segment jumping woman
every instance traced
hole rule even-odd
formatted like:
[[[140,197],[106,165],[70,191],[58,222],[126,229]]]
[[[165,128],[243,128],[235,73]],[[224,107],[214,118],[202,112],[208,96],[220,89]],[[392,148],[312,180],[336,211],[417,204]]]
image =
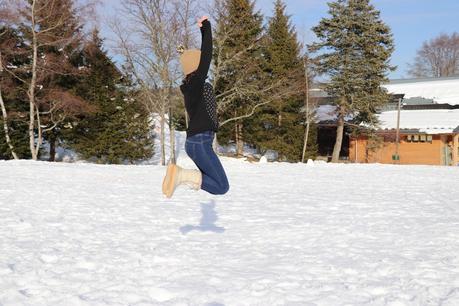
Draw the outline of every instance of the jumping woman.
[[[197,21],[202,35],[201,50],[185,50],[180,57],[181,66],[185,77],[180,88],[184,96],[185,107],[189,116],[189,121],[185,146],[185,151],[200,170],[184,169],[174,164],[169,164],[163,181],[162,190],[166,197],[170,198],[178,186],[182,184],[189,185],[195,190],[204,190],[211,194],[220,195],[225,194],[229,189],[229,184],[223,167],[212,147],[213,140],[218,129],[217,109],[215,95],[211,84],[206,81],[212,57],[212,33],[210,21],[204,16]]]

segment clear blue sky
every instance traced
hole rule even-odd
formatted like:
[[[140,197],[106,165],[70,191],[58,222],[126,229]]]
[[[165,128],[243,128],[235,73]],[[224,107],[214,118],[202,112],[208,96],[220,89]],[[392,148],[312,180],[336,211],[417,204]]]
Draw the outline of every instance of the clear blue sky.
[[[459,32],[459,0],[372,0],[371,2],[377,9],[381,11],[381,16],[385,23],[391,27],[395,39],[396,49],[392,58],[392,63],[399,68],[389,76],[395,78],[407,77],[407,63],[411,62],[415,56],[416,52],[425,40],[429,40],[441,33],[446,33]],[[328,8],[327,1],[323,0],[285,0],[287,7],[287,11],[291,16],[293,22],[296,26],[299,33],[306,31],[306,41],[310,43],[314,38],[313,34],[309,29],[318,23],[320,19],[327,15]],[[266,15],[271,16],[272,14],[273,1],[269,0],[257,0],[257,7]]]
[[[382,19],[391,27],[395,39],[396,49],[392,58],[392,64],[398,66],[398,69],[389,76],[392,78],[398,78],[407,77],[407,63],[411,62],[415,56],[416,52],[425,40],[429,40],[441,33],[448,33],[459,32],[459,0],[373,0],[371,1],[381,12]],[[322,17],[327,16],[328,5],[326,0],[284,0],[287,5],[287,13],[291,15],[292,22],[296,26],[300,39],[304,39],[308,43],[315,39],[309,28],[317,24]],[[257,8],[267,17],[272,16],[273,4],[274,0],[256,0]],[[116,6],[121,0],[103,0],[103,4],[101,8],[102,12],[114,11]],[[208,14],[204,10],[201,14]],[[105,36],[109,36],[107,32]]]

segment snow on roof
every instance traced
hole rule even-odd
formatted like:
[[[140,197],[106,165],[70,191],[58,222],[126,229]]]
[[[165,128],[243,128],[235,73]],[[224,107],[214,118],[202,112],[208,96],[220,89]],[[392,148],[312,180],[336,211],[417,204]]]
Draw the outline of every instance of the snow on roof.
[[[400,116],[400,129],[413,129],[418,130],[422,133],[435,134],[454,133],[452,131],[459,132],[459,109],[452,110],[402,110]],[[381,123],[380,128],[383,129],[396,129],[397,125],[397,111],[387,111],[377,115]]]
[[[316,108],[315,113],[316,122],[329,121],[334,121],[337,119],[337,115],[336,111],[337,107],[335,105],[325,104],[324,105],[320,105]],[[348,114],[345,118],[345,120],[352,120],[353,116]]]
[[[317,107],[316,112],[316,118],[318,122],[323,121],[331,121],[336,120],[337,116],[336,115],[336,106],[332,105],[321,105]]]
[[[392,94],[405,94],[405,98],[411,98],[420,97],[428,99],[432,99],[437,103],[442,104],[444,103],[452,105],[459,105],[459,78],[454,77],[452,78],[426,79],[394,80],[389,83],[390,84],[382,85]]]

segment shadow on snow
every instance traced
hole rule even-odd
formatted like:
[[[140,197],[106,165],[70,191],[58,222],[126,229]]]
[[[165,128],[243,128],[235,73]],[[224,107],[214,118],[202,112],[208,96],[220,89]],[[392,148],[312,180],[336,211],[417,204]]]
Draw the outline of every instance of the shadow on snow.
[[[213,200],[209,203],[201,203],[201,210],[202,216],[199,225],[190,225],[190,224],[180,227],[181,234],[186,234],[194,230],[204,232],[209,232],[222,233],[226,230],[222,227],[215,226],[215,222],[219,219],[215,210],[215,201]]]

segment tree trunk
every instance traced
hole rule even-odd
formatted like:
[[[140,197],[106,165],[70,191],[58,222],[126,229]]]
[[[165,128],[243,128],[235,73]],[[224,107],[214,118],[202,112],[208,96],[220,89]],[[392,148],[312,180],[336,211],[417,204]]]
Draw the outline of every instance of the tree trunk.
[[[243,125],[241,122],[237,122],[236,125],[235,131],[236,135],[236,153],[237,157],[239,157],[243,156],[243,146],[242,131]]]
[[[165,106],[161,105],[160,118],[160,136],[161,156],[161,165],[165,166],[165,155],[166,157],[165,148],[165,114],[164,107]]]
[[[302,163],[304,163],[307,147],[310,125],[309,104],[309,75],[307,63],[307,58],[305,58],[304,63],[304,67],[305,87],[305,95],[306,119],[306,127],[304,141],[302,156]]]
[[[169,121],[170,141],[170,163],[176,164],[176,155],[175,136],[175,129],[173,121],[173,114],[172,103],[169,103]],[[170,101],[171,96],[169,93],[168,98]],[[170,94],[170,89],[169,92]]]
[[[339,162],[340,152],[341,152],[343,136],[344,128],[344,116],[343,112],[340,111],[338,115],[338,121],[336,137],[336,141],[334,147],[332,159],[332,162],[335,163]]]
[[[305,159],[306,152],[307,148],[308,138],[310,128],[310,124],[309,120],[308,120],[306,125],[304,141],[302,156],[302,163],[304,163]]]
[[[8,119],[6,110],[5,105],[2,96],[1,88],[0,90],[0,105],[2,110],[3,124],[4,133],[5,133],[6,142],[10,150],[12,155],[15,160],[19,159],[15,151],[10,138],[9,134],[8,123]]]
[[[238,128],[238,124],[236,121],[234,126],[235,144],[236,145],[235,152],[237,157],[238,155],[238,147],[239,141],[238,136],[239,138]]]
[[[7,113],[2,94],[1,87],[0,89],[0,104],[2,112],[3,121],[3,125],[5,136],[6,142],[9,148],[14,159],[19,159],[17,155],[14,150],[14,146],[12,144],[10,136],[9,137],[8,118]],[[3,72],[2,55],[0,50],[0,74]]]
[[[28,91],[29,105],[29,127],[28,131],[29,135],[29,145],[33,161],[38,159],[38,151],[39,147],[36,146],[35,141],[35,108],[36,110],[35,101],[35,91],[37,76],[38,47],[38,44],[35,25],[35,9],[36,1],[34,0],[32,2],[32,10],[31,14],[32,18],[32,28],[31,26],[32,34],[32,46],[33,50],[32,65],[32,76]]]
[[[170,130],[170,163],[176,164],[176,159],[175,136],[175,129],[172,124]]]
[[[54,162],[55,161],[56,149],[56,136],[52,132],[50,133],[49,142],[50,149],[49,156],[49,160],[50,162]]]

